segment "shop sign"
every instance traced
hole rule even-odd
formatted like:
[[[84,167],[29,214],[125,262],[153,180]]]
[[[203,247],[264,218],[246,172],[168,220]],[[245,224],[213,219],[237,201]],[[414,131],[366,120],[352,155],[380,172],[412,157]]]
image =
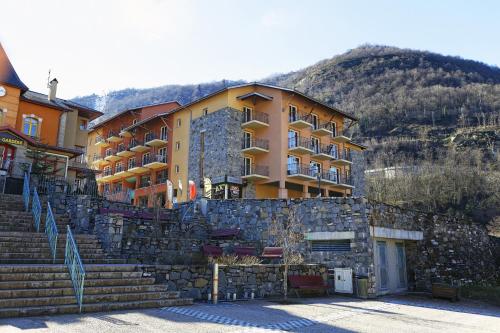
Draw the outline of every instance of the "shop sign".
[[[13,145],[22,145],[26,142],[25,141],[16,136],[13,135],[7,132],[0,132],[0,143],[3,143]]]

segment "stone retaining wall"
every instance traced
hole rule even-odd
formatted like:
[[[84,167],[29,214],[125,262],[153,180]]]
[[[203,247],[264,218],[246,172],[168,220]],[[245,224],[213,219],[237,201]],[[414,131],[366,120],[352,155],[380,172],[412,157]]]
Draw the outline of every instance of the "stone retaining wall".
[[[246,295],[249,299],[252,291],[256,298],[269,297],[274,297],[283,295],[283,271],[284,267],[281,265],[265,265],[227,266],[219,265],[219,299],[224,300],[228,292],[232,297],[235,292],[238,299],[243,299]],[[192,297],[196,299],[207,299],[207,295],[211,292],[213,280],[213,265],[152,265],[142,267],[144,274],[156,277],[156,283],[166,284],[170,290],[181,291],[182,297]],[[320,275],[327,281],[327,270],[325,265],[295,265],[289,267],[289,275]]]

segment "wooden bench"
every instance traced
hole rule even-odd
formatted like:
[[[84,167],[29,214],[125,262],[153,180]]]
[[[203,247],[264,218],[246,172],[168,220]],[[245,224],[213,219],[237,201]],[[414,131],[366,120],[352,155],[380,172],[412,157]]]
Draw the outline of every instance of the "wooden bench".
[[[283,249],[280,247],[265,247],[261,256],[262,258],[269,259],[278,259],[283,257]]]
[[[249,256],[255,256],[256,254],[256,248],[252,247],[250,247],[236,246],[234,249],[234,254],[238,256],[238,257]]]
[[[215,257],[219,257],[223,255],[223,249],[217,246],[213,245],[204,245],[203,248],[203,252],[205,255],[206,256]]]
[[[306,290],[325,291],[328,296],[328,286],[325,282],[321,276],[305,275],[291,275],[293,276],[288,276],[289,288],[294,291],[298,298],[300,296],[298,292],[300,290]]]

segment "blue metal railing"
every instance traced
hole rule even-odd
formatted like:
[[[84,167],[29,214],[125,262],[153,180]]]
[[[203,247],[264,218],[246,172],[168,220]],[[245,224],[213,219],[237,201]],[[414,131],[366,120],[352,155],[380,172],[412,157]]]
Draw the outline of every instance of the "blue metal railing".
[[[53,256],[53,260],[55,263],[57,246],[58,232],[57,227],[53,213],[51,207],[50,202],[47,202],[47,213],[45,223],[45,232],[47,235],[51,252]]]
[[[23,199],[26,212],[27,211],[29,211],[30,190],[30,186],[29,181],[30,183],[29,175],[26,171],[24,174],[23,193]]]
[[[39,232],[42,210],[41,204],[38,193],[37,188],[35,187],[33,192],[32,207],[32,212],[34,220],[35,228],[36,232]]]
[[[79,306],[81,313],[83,302],[83,298],[85,275],[85,270],[79,254],[78,248],[71,231],[71,230],[68,224],[67,229],[67,236],[65,254],[65,264],[67,265],[72,282],[73,287],[75,292],[76,299]]]

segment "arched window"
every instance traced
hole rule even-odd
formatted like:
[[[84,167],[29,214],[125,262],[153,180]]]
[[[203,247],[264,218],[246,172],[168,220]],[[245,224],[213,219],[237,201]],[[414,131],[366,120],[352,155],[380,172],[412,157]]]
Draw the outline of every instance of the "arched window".
[[[24,134],[34,137],[38,136],[39,120],[35,118],[31,117],[26,117],[24,120],[23,126],[23,130]]]

